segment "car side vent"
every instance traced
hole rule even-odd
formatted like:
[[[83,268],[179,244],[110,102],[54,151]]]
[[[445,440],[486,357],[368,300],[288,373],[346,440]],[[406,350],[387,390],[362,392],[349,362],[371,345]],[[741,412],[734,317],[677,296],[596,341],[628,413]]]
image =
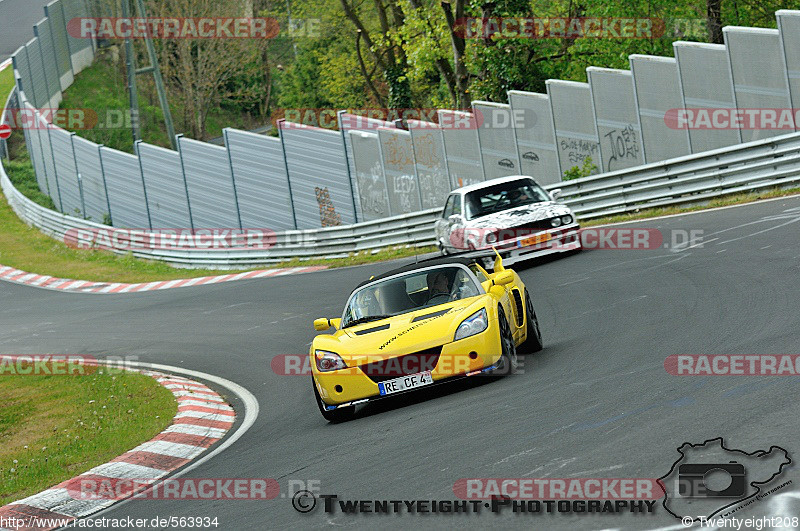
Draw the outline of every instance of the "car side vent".
[[[517,328],[522,327],[523,323],[524,315],[523,305],[519,289],[515,288],[511,291],[512,298],[515,305],[515,309]]]
[[[411,321],[414,322],[442,315],[448,312],[451,309],[447,309],[427,314],[417,316]]]
[[[389,323],[383,325],[371,328],[356,331],[355,334],[358,335],[362,335],[378,331],[385,330],[391,327]]]

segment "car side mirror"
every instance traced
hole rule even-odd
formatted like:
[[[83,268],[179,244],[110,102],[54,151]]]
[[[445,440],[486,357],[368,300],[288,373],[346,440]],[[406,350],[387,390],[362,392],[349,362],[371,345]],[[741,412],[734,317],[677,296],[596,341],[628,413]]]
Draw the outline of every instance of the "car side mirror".
[[[550,195],[553,201],[557,201],[562,195],[562,190],[561,188],[557,188],[550,191]]]
[[[321,318],[314,320],[313,325],[315,330],[320,331],[325,331],[332,327],[338,330],[340,326],[341,322],[340,318],[333,319],[325,318]]]
[[[514,280],[514,275],[512,271],[505,270],[499,273],[495,276],[493,280],[495,285],[499,285],[503,286],[512,283]]]
[[[454,214],[448,217],[449,224],[450,223],[457,223],[461,221],[461,216],[457,214]]]

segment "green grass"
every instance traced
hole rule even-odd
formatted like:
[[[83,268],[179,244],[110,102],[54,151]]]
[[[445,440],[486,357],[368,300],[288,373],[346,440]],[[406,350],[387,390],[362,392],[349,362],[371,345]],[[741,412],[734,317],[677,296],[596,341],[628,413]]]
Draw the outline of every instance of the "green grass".
[[[0,97],[2,97],[2,105],[4,106],[7,98],[14,86],[13,67],[8,67],[0,73]]]
[[[316,258],[305,260],[297,258],[279,263],[279,267],[299,267],[321,265],[331,268],[361,265],[417,256],[437,251],[436,246],[426,246],[422,247],[393,247],[382,249],[376,252],[364,251],[357,253],[350,253],[348,257],[328,259],[322,258]]]
[[[177,404],[172,393],[148,376],[105,368],[90,375],[0,375],[0,506],[43,490],[108,461],[152,438],[169,425],[177,410]]]

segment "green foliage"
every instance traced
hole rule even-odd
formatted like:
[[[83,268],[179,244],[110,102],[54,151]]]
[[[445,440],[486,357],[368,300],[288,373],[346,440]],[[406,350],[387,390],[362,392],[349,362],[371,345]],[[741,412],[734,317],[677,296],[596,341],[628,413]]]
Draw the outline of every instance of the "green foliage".
[[[394,109],[407,109],[412,107],[411,95],[409,79],[405,74],[403,69],[396,67],[386,71],[384,76],[389,86],[389,92],[388,107]]]
[[[598,168],[593,162],[591,156],[587,156],[583,161],[581,166],[574,166],[564,172],[563,180],[566,181],[589,176],[596,172]]]
[[[13,186],[26,197],[40,205],[50,209],[55,209],[55,206],[51,198],[46,194],[41,192],[39,187],[31,161],[27,154],[27,150],[23,149],[15,156],[19,157],[9,162],[5,161],[3,163],[5,169]]]

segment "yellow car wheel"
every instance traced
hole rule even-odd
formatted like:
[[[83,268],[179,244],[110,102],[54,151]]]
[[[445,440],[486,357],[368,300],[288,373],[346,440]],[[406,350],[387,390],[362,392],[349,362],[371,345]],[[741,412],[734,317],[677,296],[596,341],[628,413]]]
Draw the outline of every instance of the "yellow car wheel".
[[[542,350],[543,346],[542,338],[538,320],[528,291],[526,290],[525,298],[526,310],[525,308],[527,332],[526,340],[520,346],[521,353],[533,353]]]
[[[511,374],[517,368],[517,357],[516,348],[511,329],[501,306],[498,310],[498,317],[500,337],[501,353],[501,365],[492,373],[499,376]]]

